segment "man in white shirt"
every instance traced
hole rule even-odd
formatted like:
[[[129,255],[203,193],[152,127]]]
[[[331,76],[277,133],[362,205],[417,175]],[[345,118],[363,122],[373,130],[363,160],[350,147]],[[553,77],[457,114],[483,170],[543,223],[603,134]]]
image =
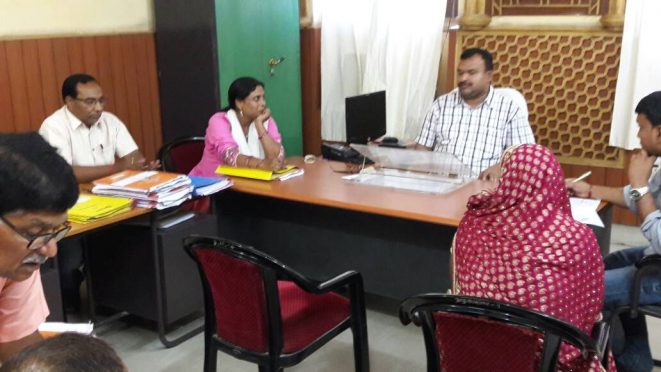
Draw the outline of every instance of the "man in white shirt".
[[[486,179],[498,177],[499,172],[497,168],[499,159],[503,151],[510,146],[527,143],[536,143],[526,114],[510,96],[492,88],[493,60],[492,55],[484,49],[470,48],[462,53],[457,71],[458,81],[458,88],[438,98],[433,104],[424,121],[422,129],[416,140],[416,148],[451,153],[455,155],[477,175]]]
[[[144,157],[123,123],[113,114],[103,111],[105,100],[101,86],[92,76],[84,74],[74,74],[65,79],[62,86],[62,96],[65,104],[42,123],[39,133],[53,146],[57,149],[59,154],[72,165],[78,182],[85,183],[127,169],[151,169],[156,168],[160,165],[157,161],[147,164]]]

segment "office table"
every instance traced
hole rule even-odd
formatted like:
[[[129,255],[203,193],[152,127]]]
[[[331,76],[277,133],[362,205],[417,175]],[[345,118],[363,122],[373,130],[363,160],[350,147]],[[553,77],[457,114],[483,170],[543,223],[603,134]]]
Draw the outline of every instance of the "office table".
[[[321,279],[348,270],[357,270],[363,275],[366,291],[390,298],[399,299],[421,292],[446,290],[449,286],[448,266],[451,241],[457,226],[465,210],[468,197],[485,189],[487,182],[473,181],[447,194],[438,195],[355,184],[341,179],[344,174],[336,173],[331,169],[332,162],[320,159],[313,164],[304,164],[301,158],[292,158],[287,162],[305,168],[305,175],[288,180],[267,182],[245,179],[233,178],[234,186],[216,198],[220,235],[252,245],[311,277]]]
[[[152,209],[140,208],[132,208],[131,210],[106,218],[95,221],[85,224],[71,223],[71,229],[66,236],[66,238],[74,237],[74,236],[106,227],[129,220],[133,218],[145,215],[151,213]]]
[[[286,264],[314,278],[322,279],[347,270],[356,270],[362,273],[367,292],[399,300],[418,293],[446,291],[450,285],[449,271],[450,249],[454,234],[464,212],[469,196],[487,188],[488,182],[474,180],[446,194],[438,195],[356,184],[342,179],[343,174],[332,171],[340,165],[320,158],[314,164],[304,164],[301,158],[291,158],[287,161],[305,169],[305,175],[288,180],[267,182],[233,177],[234,186],[216,198],[220,235],[255,247],[279,259]],[[601,243],[608,245],[610,230],[601,229]],[[610,206],[602,210],[609,229]]]
[[[203,311],[203,299],[199,275],[194,262],[187,257],[181,246],[181,239],[190,233],[215,234],[216,222],[214,216],[200,215],[167,229],[159,229],[160,218],[177,207],[162,211],[140,208],[135,208],[123,213],[86,224],[72,223],[72,228],[66,238],[80,236],[86,268],[85,273],[87,282],[90,317],[95,321],[97,304],[120,311],[96,325],[108,322],[129,314],[133,314],[155,321],[160,341],[167,347],[175,346],[202,331],[204,326],[199,326],[173,339],[168,337],[167,325],[187,315]]]

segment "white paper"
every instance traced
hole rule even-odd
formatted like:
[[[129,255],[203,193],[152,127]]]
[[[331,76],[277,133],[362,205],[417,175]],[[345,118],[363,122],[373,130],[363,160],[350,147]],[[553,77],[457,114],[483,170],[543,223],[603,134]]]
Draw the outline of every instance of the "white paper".
[[[278,180],[283,181],[285,181],[292,178],[303,175],[304,174],[304,170],[303,169],[299,169],[297,170],[289,173],[282,176],[278,177]]]
[[[601,201],[602,200],[596,199],[591,199],[572,197],[570,200],[571,209],[573,218],[579,222],[586,224],[594,225],[603,228],[604,224],[597,212],[598,207]]]
[[[365,169],[358,174],[342,177],[344,180],[365,185],[385,187],[398,189],[412,191],[436,194],[443,194],[451,191],[464,183],[463,180],[418,173],[387,169],[376,170],[371,167]]]
[[[57,333],[72,332],[79,333],[87,335],[91,334],[93,330],[93,323],[73,323],[51,322],[45,322],[38,326],[38,331],[43,332],[50,332]]]
[[[83,203],[86,202],[91,199],[89,196],[86,196],[80,195],[76,203],[77,204]]]
[[[124,187],[130,184],[135,182],[142,181],[156,174],[158,172],[156,171],[145,171],[112,183],[111,185],[114,186]]]

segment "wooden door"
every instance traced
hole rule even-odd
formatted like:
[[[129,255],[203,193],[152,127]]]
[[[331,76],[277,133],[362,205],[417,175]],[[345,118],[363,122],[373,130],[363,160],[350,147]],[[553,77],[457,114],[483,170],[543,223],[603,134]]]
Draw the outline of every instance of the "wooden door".
[[[251,76],[263,82],[265,86],[267,105],[271,110],[281,132],[287,156],[302,155],[302,134],[300,68],[300,41],[298,0],[216,0],[216,16],[221,106],[227,106],[227,89],[233,80],[242,76]],[[268,63],[270,59],[276,59],[284,57],[283,61],[271,71]]]

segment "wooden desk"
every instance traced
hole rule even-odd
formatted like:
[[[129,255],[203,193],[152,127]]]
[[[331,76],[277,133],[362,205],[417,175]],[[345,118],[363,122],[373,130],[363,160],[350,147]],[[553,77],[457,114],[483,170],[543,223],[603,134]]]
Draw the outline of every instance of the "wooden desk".
[[[439,195],[372,186],[361,185],[343,180],[341,177],[347,175],[334,172],[331,167],[332,162],[339,168],[340,163],[320,159],[312,164],[304,164],[301,158],[290,158],[288,163],[296,165],[305,169],[305,175],[282,182],[277,181],[267,182],[233,177],[234,185],[232,189],[244,193],[315,205],[337,208],[359,212],[449,226],[457,226],[466,209],[466,202],[469,196],[479,192],[487,187],[488,183],[476,180],[450,193]]]
[[[168,338],[168,327],[176,321],[203,310],[203,297],[197,267],[182,249],[181,240],[189,234],[207,234],[212,235],[216,233],[216,221],[214,216],[200,215],[166,229],[158,228],[159,219],[173,209],[161,211],[142,208],[134,208],[127,212],[86,224],[73,224],[66,238],[80,238],[86,267],[85,274],[87,282],[90,317],[97,325],[95,313],[97,306],[118,311],[115,315],[105,319],[100,323],[111,321],[130,313],[155,322],[160,340],[167,347],[172,347],[203,331],[203,326],[196,327],[174,338]],[[123,224],[141,216],[148,217],[138,223]]]
[[[487,188],[488,182],[473,181],[447,194],[438,195],[356,184],[341,179],[344,174],[332,172],[330,161],[321,159],[313,164],[304,164],[301,158],[293,158],[288,161],[305,169],[305,175],[282,182],[278,181],[267,182],[233,177],[234,187],[217,196],[217,206],[220,235],[251,245],[270,254],[307,275],[321,279],[349,270],[356,270],[362,273],[367,292],[399,300],[418,293],[446,291],[450,284],[448,273],[449,251],[456,228],[466,208],[466,202],[469,196]],[[610,231],[596,228],[607,235],[605,244],[607,248]],[[603,208],[609,215],[611,208]]]
[[[395,299],[401,299],[420,292],[446,290],[449,285],[448,270],[449,250],[455,230],[465,210],[468,197],[486,187],[486,182],[474,181],[447,194],[439,195],[355,184],[341,179],[346,174],[336,173],[331,169],[331,162],[321,159],[313,164],[304,164],[299,157],[288,161],[305,169],[305,175],[282,182],[278,181],[267,182],[234,178],[234,187],[216,198],[219,221],[219,231],[222,236],[252,245],[270,254],[307,275],[321,279],[348,270],[358,270],[364,277],[366,291]]]
[[[142,208],[132,208],[131,210],[106,218],[85,224],[71,223],[72,228],[66,236],[66,238],[72,237],[77,235],[113,225],[140,216],[150,213],[153,210]]]

